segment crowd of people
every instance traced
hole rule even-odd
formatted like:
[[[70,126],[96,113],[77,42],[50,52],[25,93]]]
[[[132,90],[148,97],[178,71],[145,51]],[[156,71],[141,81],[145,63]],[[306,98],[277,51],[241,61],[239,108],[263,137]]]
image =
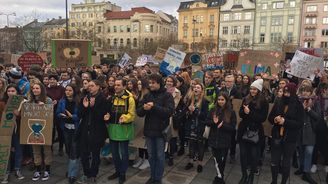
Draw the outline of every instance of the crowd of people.
[[[150,176],[146,184],[161,184],[165,165],[172,166],[176,157],[185,155],[190,159],[184,169],[192,170],[194,166],[198,173],[203,172],[204,160],[204,153],[208,151],[212,153],[216,171],[213,181],[214,184],[225,184],[224,175],[226,162],[236,163],[236,148],[239,144],[241,170],[242,176],[238,184],[253,184],[254,176],[259,174],[265,151],[271,154],[271,162],[272,184],[277,184],[279,173],[282,175],[281,184],[286,184],[290,176],[291,165],[298,168],[294,175],[301,175],[302,179],[311,184],[318,183],[310,176],[317,171],[318,158],[323,157],[327,184],[328,177],[328,73],[317,74],[313,81],[278,74],[273,76],[263,73],[252,76],[243,75],[233,70],[222,70],[204,71],[204,79],[192,78],[191,68],[185,68],[173,75],[165,76],[156,69],[147,64],[142,67],[135,67],[131,64],[124,68],[114,65],[104,64],[78,68],[52,68],[46,65],[42,67],[32,66],[28,72],[23,71],[17,66],[8,64],[1,67],[0,90],[0,113],[1,115],[11,95],[22,95],[26,99],[21,103],[54,104],[54,128],[52,134],[53,144],[58,143],[58,147],[37,145],[22,145],[19,141],[19,128],[21,124],[20,117],[20,108],[14,111],[16,118],[16,127],[13,133],[11,159],[7,173],[1,183],[8,183],[10,174],[14,172],[18,180],[24,179],[21,167],[29,163],[34,167],[33,181],[47,181],[51,176],[52,157],[54,153],[62,157],[66,153],[68,160],[66,175],[70,183],[96,183],[101,160],[100,153],[107,139],[109,141],[112,160],[115,166],[115,173],[108,177],[108,180],[117,180],[122,184],[127,180],[126,175],[129,165],[129,144],[135,137],[136,126],[143,127],[145,146],[138,148],[138,157],[134,162],[133,167],[143,169],[150,167]],[[268,120],[271,124],[272,130],[270,135],[265,134],[263,123]],[[235,99],[242,100],[240,107],[233,107]],[[83,173],[79,174],[81,164]]]

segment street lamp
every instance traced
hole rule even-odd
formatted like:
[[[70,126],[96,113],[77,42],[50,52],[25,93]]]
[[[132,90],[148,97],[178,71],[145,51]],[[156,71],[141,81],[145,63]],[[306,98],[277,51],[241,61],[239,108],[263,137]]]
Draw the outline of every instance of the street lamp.
[[[0,15],[4,15],[7,16],[7,27],[9,27],[9,16],[16,16],[16,13],[14,12],[12,13],[7,14],[3,13],[0,13]]]
[[[66,39],[69,39],[69,34],[68,19],[68,2],[67,1],[69,0],[65,0],[66,15]]]

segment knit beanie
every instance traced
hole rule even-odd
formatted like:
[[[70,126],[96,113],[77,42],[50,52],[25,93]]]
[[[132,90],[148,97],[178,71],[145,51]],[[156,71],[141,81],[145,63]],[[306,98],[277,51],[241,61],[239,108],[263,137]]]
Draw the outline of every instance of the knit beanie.
[[[20,67],[16,67],[12,68],[9,72],[9,76],[13,78],[14,79],[20,79],[22,76],[22,71]]]
[[[255,87],[256,88],[260,91],[262,91],[263,85],[263,79],[258,79],[254,81],[251,85],[251,87]]]
[[[291,96],[296,96],[297,87],[298,86],[294,83],[291,82],[287,84],[284,89],[284,92],[289,92]]]

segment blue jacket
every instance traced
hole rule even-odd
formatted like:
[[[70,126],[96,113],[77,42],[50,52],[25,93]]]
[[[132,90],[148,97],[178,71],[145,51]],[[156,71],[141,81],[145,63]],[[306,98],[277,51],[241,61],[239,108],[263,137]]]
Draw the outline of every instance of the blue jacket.
[[[65,125],[64,127],[65,123],[65,122],[63,118],[62,118],[60,114],[62,114],[60,113],[66,114],[65,112],[67,100],[66,98],[63,98],[59,101],[56,112],[56,116],[60,121],[60,125],[61,129],[63,129],[64,131]],[[81,118],[77,115],[79,114],[78,111],[78,106],[76,103],[74,110],[74,112],[72,114],[72,118],[75,126],[75,130],[77,130],[79,125],[80,119]]]
[[[26,96],[30,89],[30,84],[26,77],[22,77],[18,82],[17,85],[20,91],[20,93],[24,96]]]

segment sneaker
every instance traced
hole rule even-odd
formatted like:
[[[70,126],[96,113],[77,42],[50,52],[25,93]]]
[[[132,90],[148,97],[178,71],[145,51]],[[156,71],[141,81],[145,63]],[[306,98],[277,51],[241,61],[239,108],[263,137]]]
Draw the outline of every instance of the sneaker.
[[[139,166],[139,169],[142,170],[149,168],[150,166],[148,159],[145,159],[143,163]]]
[[[113,180],[119,178],[120,174],[117,172],[113,173],[115,174],[110,175],[107,179],[109,180]]]
[[[21,180],[25,178],[22,174],[20,170],[17,170],[15,174],[18,180]]]
[[[47,181],[50,177],[50,173],[47,171],[45,171],[43,177],[42,176],[42,181]]]
[[[316,173],[317,171],[317,167],[314,163],[311,168],[311,173]]]
[[[185,167],[185,170],[190,170],[193,166],[193,164],[192,163],[188,163]]]
[[[40,178],[40,172],[36,171],[33,176],[32,180],[34,181],[38,181]]]
[[[260,174],[260,168],[258,166],[254,174],[257,176],[261,175]]]
[[[142,159],[140,159],[131,167],[136,168],[137,168],[141,166],[142,165],[144,160]]]
[[[5,173],[3,180],[2,179],[1,184],[5,184],[9,183],[9,173],[7,173],[6,175]]]
[[[82,184],[87,184],[88,180],[87,176],[83,175],[82,175],[77,182],[77,183]]]

